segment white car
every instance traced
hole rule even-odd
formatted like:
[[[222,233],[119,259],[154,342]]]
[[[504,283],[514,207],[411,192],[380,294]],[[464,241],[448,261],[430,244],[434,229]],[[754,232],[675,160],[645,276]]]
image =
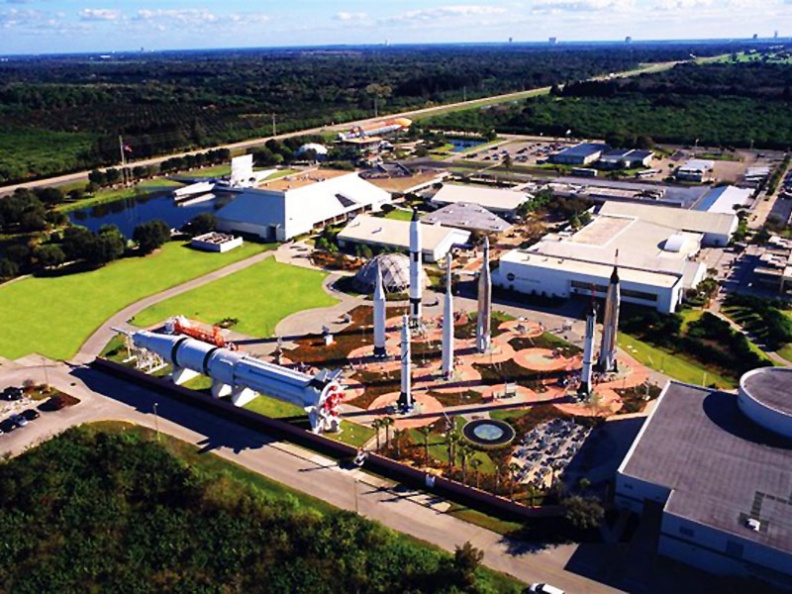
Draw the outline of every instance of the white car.
[[[543,583],[532,583],[529,588],[528,591],[532,593],[543,594],[566,594],[563,590],[549,584]]]
[[[19,427],[23,427],[27,425],[28,421],[23,417],[21,415],[15,414],[10,417],[10,420],[14,423]]]

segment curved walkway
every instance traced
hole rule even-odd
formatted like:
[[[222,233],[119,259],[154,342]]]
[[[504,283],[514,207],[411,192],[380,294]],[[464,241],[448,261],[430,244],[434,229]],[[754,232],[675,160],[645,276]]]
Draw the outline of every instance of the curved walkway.
[[[120,310],[102,324],[83,344],[77,354],[70,360],[78,364],[88,364],[100,354],[107,344],[117,333],[113,328],[118,328],[128,330],[134,329],[128,321],[141,311],[155,304],[211,282],[238,272],[273,256],[273,251],[266,251],[237,262],[161,292],[142,299]]]

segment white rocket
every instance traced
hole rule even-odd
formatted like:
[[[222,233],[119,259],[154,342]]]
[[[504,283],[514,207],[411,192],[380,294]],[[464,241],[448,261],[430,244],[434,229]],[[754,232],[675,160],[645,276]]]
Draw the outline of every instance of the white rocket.
[[[586,319],[586,325],[581,376],[581,381],[578,390],[578,394],[590,395],[592,390],[592,379],[596,322],[596,310],[593,300],[591,307]]]
[[[383,287],[381,269],[378,261],[377,265],[374,298],[374,309],[373,313],[374,329],[374,356],[380,358],[386,357],[386,299]]]
[[[598,367],[600,371],[605,372],[617,371],[616,350],[616,343],[620,302],[620,287],[617,266],[614,266],[613,272],[611,276],[606,298],[603,322],[603,333],[598,362]]]
[[[414,209],[410,225],[410,284],[409,293],[410,311],[409,315],[410,325],[414,327],[420,326],[421,322],[421,311],[422,291],[421,278],[422,252],[421,229],[418,217],[417,209]]]
[[[489,265],[489,240],[485,237],[483,261],[478,284],[478,306],[476,336],[476,348],[479,353],[485,353],[489,351],[491,342],[491,292],[492,288],[491,275]]]
[[[303,407],[308,413],[313,431],[337,430],[340,421],[338,407],[344,393],[336,380],[338,373],[323,371],[314,376],[256,359],[245,354],[182,335],[159,334],[147,331],[138,331],[131,335],[134,345],[157,354],[173,366],[172,380],[178,385],[195,375],[202,374],[212,378],[212,395],[218,397],[230,393],[233,404],[242,406],[256,396],[255,391]]]
[[[409,321],[409,316],[405,314],[403,317],[403,324],[401,334],[401,385],[400,394],[398,400],[398,408],[400,412],[405,413],[413,409],[413,401],[411,391],[411,351]]]
[[[449,378],[452,376],[454,369],[454,314],[452,288],[452,281],[451,266],[452,260],[450,252],[447,256],[446,289],[442,327],[443,328],[442,341],[442,365],[441,370],[444,377]]]

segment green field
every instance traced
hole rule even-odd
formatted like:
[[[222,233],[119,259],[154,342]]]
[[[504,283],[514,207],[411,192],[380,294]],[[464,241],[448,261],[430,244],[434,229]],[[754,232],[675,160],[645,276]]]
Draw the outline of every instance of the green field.
[[[24,179],[35,173],[40,176],[53,175],[82,168],[85,164],[78,155],[88,152],[94,140],[93,134],[55,131],[39,129],[1,129],[0,134],[0,184],[16,179]]]
[[[180,243],[169,243],[158,252],[145,258],[126,258],[94,271],[51,278],[29,277],[0,286],[0,356],[13,359],[35,352],[56,359],[67,359],[75,355],[84,341],[106,320],[119,310],[147,296],[154,294],[263,251],[269,247],[259,244],[249,244],[225,254],[211,254],[193,250]]]
[[[239,320],[232,330],[253,336],[263,337],[272,336],[277,323],[292,313],[308,309],[334,305],[337,301],[325,293],[321,286],[326,274],[311,270],[278,263],[272,258],[229,276],[157,304],[141,312],[132,320],[136,325],[146,327],[176,315],[181,315],[213,325],[228,317]]]
[[[714,383],[720,388],[730,389],[736,387],[736,382],[700,365],[634,338],[622,332],[618,336],[618,345],[639,362],[674,379],[687,383],[698,385],[710,385]]]
[[[407,210],[399,209],[395,209],[385,214],[384,218],[395,220],[404,221],[410,221],[412,218],[412,212]]]

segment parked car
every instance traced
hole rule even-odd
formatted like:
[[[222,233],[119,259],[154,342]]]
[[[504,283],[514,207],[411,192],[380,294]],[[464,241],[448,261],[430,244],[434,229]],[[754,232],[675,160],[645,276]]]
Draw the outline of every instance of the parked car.
[[[10,417],[10,419],[16,426],[21,428],[22,427],[26,426],[28,423],[27,419],[18,414],[15,414]]]
[[[0,430],[6,433],[9,433],[15,430],[17,426],[12,419],[8,418],[0,422]]]
[[[532,593],[545,594],[565,594],[563,590],[549,584],[543,583],[532,583],[529,588],[528,591]]]
[[[9,386],[3,390],[2,395],[2,400],[13,401],[17,401],[23,398],[23,392],[21,388],[12,386]]]
[[[21,417],[22,417],[27,421],[32,421],[37,419],[40,417],[40,413],[34,409],[26,409],[21,413]]]

